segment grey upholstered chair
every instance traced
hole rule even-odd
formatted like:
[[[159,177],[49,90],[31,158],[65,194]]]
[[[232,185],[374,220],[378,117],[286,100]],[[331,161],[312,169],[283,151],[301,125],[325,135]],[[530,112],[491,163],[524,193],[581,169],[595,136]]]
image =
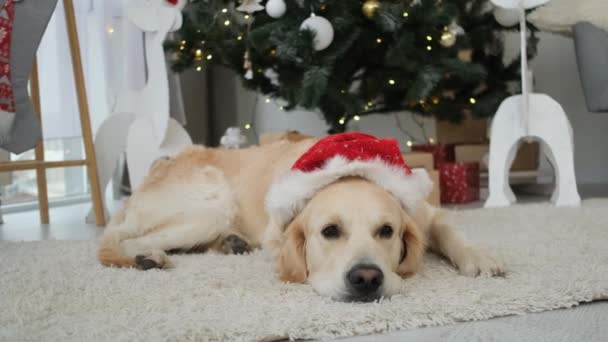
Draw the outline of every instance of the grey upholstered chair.
[[[603,112],[608,113],[608,32],[588,22],[579,22],[574,27],[574,37],[578,66],[583,89],[588,109],[592,112]]]

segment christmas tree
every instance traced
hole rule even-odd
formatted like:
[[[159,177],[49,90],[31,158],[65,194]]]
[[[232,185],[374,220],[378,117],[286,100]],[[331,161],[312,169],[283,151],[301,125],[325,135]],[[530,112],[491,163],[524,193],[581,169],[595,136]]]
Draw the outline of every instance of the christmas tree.
[[[503,27],[495,21],[491,5],[485,0],[366,0],[362,2],[351,0],[255,0],[230,1],[222,0],[193,0],[186,9],[183,26],[174,39],[165,45],[173,53],[173,67],[177,72],[191,67],[200,71],[209,63],[226,66],[242,76],[244,86],[283,102],[286,110],[298,107],[321,112],[331,128],[330,133],[344,131],[349,120],[358,120],[362,115],[406,111],[456,122],[469,113],[480,118],[492,116],[503,99],[520,90],[519,59],[503,63],[503,34],[505,30],[518,28],[515,21],[512,27]],[[531,27],[529,58],[534,56],[536,43],[535,30]]]

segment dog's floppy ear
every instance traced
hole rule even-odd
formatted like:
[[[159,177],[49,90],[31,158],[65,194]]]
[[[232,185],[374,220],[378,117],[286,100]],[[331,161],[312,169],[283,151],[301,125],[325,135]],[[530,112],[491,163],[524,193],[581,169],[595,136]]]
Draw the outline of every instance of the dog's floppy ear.
[[[277,271],[280,279],[283,281],[295,283],[302,283],[306,281],[308,273],[306,265],[305,246],[305,234],[302,226],[297,217],[287,228],[284,233],[283,243],[280,249],[277,261]]]
[[[412,218],[402,209],[402,220],[403,224],[402,231],[402,244],[403,242],[402,258],[396,272],[401,276],[405,277],[413,275],[417,270],[422,260],[422,258],[425,248],[425,243],[424,236]]]

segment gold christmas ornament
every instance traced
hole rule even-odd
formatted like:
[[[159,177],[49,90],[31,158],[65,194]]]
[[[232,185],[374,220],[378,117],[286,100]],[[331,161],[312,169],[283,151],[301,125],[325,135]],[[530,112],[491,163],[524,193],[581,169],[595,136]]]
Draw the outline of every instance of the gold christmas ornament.
[[[365,0],[362,6],[362,12],[366,18],[373,18],[377,10],[381,3],[377,0]]]
[[[459,60],[466,63],[470,63],[472,60],[472,56],[473,50],[471,49],[465,49],[458,51],[457,55]]]
[[[441,34],[440,41],[440,45],[447,48],[454,46],[456,42],[456,35],[453,31],[446,30]]]
[[[197,49],[195,52],[195,60],[198,61],[202,60],[202,51],[201,49]]]
[[[442,97],[447,99],[454,100],[456,97],[456,92],[453,90],[447,90],[442,92]]]

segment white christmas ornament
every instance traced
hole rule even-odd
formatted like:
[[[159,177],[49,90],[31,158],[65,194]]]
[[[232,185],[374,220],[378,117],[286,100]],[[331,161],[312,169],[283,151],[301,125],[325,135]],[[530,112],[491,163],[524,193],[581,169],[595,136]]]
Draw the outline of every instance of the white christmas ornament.
[[[95,148],[102,191],[106,188],[125,150],[130,183],[133,189],[138,188],[154,162],[160,158],[175,155],[188,146],[192,145],[192,141],[185,129],[174,119],[170,117],[169,92],[169,81],[167,75],[166,59],[163,44],[167,35],[182,26],[182,9],[187,0],[179,0],[175,5],[165,0],[131,0],[124,2],[125,18],[133,25],[133,30],[124,30],[122,35],[115,37],[122,42],[132,33],[143,34],[147,79],[143,88],[133,89],[125,82],[117,82],[118,95],[112,112],[100,126],[95,136]],[[128,55],[119,49],[118,57],[125,61]],[[87,221],[93,216],[89,214]]]
[[[313,44],[314,44],[314,49],[318,51],[322,50],[326,48],[330,45],[333,40],[334,35],[334,31],[333,27],[329,21],[323,17],[312,14],[309,18],[303,21],[300,27],[301,30],[308,29],[315,33]]]
[[[284,0],[269,0],[266,4],[266,11],[269,16],[273,18],[279,18],[283,16],[285,14],[286,10],[286,4]]]
[[[261,0],[242,0],[241,5],[236,8],[236,10],[243,12],[245,12],[251,14],[257,11],[263,10],[264,8],[265,7],[260,4]]]
[[[496,21],[501,25],[505,27],[511,27],[519,23],[519,12],[515,9],[504,8],[500,7],[496,7],[493,14]]]
[[[220,140],[220,144],[223,148],[230,149],[237,149],[241,147],[246,143],[247,139],[242,133],[240,127],[229,127],[221,138]]]
[[[552,0],[490,0],[495,5],[504,8],[517,9],[522,8],[526,9],[530,9],[546,4]]]
[[[270,68],[269,68],[264,71],[264,76],[270,80],[271,84],[277,86],[279,85],[278,76],[277,72]]]
[[[454,21],[448,26],[447,30],[451,32],[456,35],[461,35],[465,34],[465,30],[459,25]]]

